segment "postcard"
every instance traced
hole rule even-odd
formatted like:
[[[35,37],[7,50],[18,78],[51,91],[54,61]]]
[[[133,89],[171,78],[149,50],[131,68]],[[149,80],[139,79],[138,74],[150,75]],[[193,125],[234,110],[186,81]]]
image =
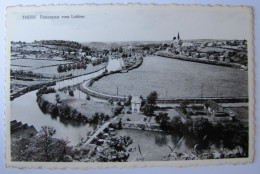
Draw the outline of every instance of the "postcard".
[[[56,169],[65,168],[76,169],[99,168],[159,167],[163,166],[172,167],[202,166],[228,164],[246,164],[254,161],[254,152],[255,121],[253,33],[253,7],[239,6],[176,5],[172,4],[163,5],[145,4],[105,4],[101,5],[89,4],[81,5],[53,5],[8,7],[6,11],[5,94],[5,159],[7,167],[22,168],[43,168]]]

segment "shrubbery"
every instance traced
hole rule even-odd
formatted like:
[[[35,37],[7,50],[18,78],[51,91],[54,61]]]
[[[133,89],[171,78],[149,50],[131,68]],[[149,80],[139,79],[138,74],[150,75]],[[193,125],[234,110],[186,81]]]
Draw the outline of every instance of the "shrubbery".
[[[44,126],[41,130],[33,139],[28,145],[22,148],[19,147],[24,143],[20,142],[24,139],[19,139],[14,141],[12,144],[12,160],[17,161],[27,161],[48,162],[68,162],[70,161],[70,157],[66,154],[67,142],[52,137],[56,132],[56,130],[51,127]]]
[[[242,147],[245,153],[248,153],[248,132],[244,126],[240,123],[235,124],[232,122],[228,122],[224,124],[219,123],[215,124],[211,123],[208,119],[204,118],[197,119],[192,121],[188,119],[185,123],[181,121],[181,117],[174,117],[170,120],[166,113],[160,113],[156,116],[156,120],[160,125],[161,129],[168,132],[172,132],[180,136],[190,137],[190,138],[195,140],[196,143],[200,145],[197,149],[204,149],[208,148],[211,144],[215,144],[218,148],[222,144],[225,148],[232,149],[238,146]]]
[[[54,88],[50,87],[43,86],[45,87],[41,88],[40,88],[36,94],[37,96],[41,96],[43,94],[55,93],[56,91]]]
[[[105,113],[98,113],[96,112],[92,117],[90,121],[90,123],[98,124],[102,124],[103,121],[107,121],[111,118],[109,116],[104,114]]]

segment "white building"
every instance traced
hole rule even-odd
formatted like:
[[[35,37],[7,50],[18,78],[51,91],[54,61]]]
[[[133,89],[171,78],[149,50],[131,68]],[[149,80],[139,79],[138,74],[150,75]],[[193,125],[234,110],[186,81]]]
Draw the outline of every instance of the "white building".
[[[139,113],[140,112],[141,102],[142,102],[141,98],[137,96],[133,96],[131,100],[131,103],[132,113]]]
[[[183,42],[182,45],[182,47],[191,47],[195,45],[191,42]]]

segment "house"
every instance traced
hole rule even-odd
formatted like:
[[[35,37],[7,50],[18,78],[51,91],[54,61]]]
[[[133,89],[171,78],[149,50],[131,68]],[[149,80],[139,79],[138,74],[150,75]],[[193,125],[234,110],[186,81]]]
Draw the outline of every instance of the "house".
[[[207,44],[208,47],[212,47],[216,45],[212,42],[211,42]]]
[[[172,52],[171,48],[169,47],[167,47],[166,50],[166,52]]]
[[[211,115],[216,116],[226,116],[228,115],[224,112],[224,108],[220,105],[214,101],[212,100],[207,100],[204,106],[204,108],[208,110],[209,113],[211,113]]]
[[[221,62],[225,62],[225,56],[219,56],[219,61]]]
[[[210,61],[214,61],[218,59],[217,58],[215,55],[210,55],[209,58]]]
[[[182,47],[191,47],[195,45],[191,42],[183,42],[182,45]]]
[[[171,47],[175,48],[180,47],[182,46],[183,42],[181,39],[177,39],[173,40],[173,42],[171,43]]]
[[[141,104],[142,100],[141,98],[137,96],[133,96],[131,100],[131,103],[132,113],[139,113],[140,111]]]

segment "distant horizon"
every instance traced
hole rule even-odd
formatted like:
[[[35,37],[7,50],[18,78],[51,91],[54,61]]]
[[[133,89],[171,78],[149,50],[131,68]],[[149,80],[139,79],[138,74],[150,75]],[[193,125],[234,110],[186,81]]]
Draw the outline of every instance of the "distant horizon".
[[[56,40],[65,41],[75,42],[82,43],[115,43],[126,42],[124,43],[129,42],[169,42],[174,40],[137,40],[121,41],[81,41],[71,40],[55,39],[41,39],[39,40],[28,41],[18,40],[12,40],[12,42],[17,42],[21,41],[22,42],[31,43],[35,41],[52,41]],[[241,40],[247,40],[245,39],[180,39],[183,41],[190,41],[207,40],[224,41]]]
[[[18,12],[13,13],[11,10],[8,14],[8,20],[6,24],[9,30],[7,32],[8,40],[18,40],[29,42],[36,40],[65,40],[83,43],[84,42],[156,42],[171,40],[179,34],[182,40],[201,40],[205,39],[218,40],[248,40],[251,36],[251,14],[246,12],[250,9],[239,7],[230,8],[228,7],[212,7],[208,8],[199,6],[177,6],[171,5],[162,7],[154,5],[148,6],[137,5],[107,6],[83,6],[76,7],[77,10],[72,10],[69,6],[63,7],[59,10],[49,7],[24,7]],[[84,18],[74,19],[40,19],[40,16],[54,16],[73,15],[77,15],[84,16]],[[34,15],[36,19],[24,19],[23,15]],[[15,11],[15,7],[12,9]]]

